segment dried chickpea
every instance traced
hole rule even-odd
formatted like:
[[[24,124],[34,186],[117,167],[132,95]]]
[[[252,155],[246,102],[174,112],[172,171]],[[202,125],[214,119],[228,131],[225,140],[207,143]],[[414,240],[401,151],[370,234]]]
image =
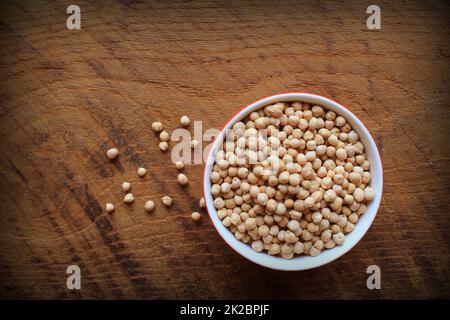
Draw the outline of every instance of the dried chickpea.
[[[159,146],[160,150],[165,151],[168,149],[168,143],[165,141],[163,141],[159,143]]]
[[[192,212],[191,215],[192,220],[197,221],[199,221],[201,217],[201,214],[198,212]]]
[[[162,123],[160,122],[153,122],[151,128],[152,126],[152,130],[156,132],[161,132],[163,129],[164,128]]]
[[[114,211],[115,209],[114,205],[111,203],[107,203],[105,207],[106,212],[110,213]]]
[[[175,164],[175,165],[177,169],[178,170],[182,170],[185,166],[183,161],[177,161]]]
[[[110,148],[112,149],[107,150],[107,153],[106,154],[108,158],[112,160],[116,158],[117,157],[119,153],[118,149],[114,148]]]
[[[160,140],[164,142],[166,142],[170,140],[170,134],[166,131],[162,131],[159,136]]]
[[[155,205],[154,201],[150,200],[148,200],[147,202],[146,200],[144,207],[147,212],[150,212],[154,210],[155,206]]]
[[[185,116],[182,116],[180,119],[180,124],[184,127],[188,126],[190,124],[190,120],[189,117]]]
[[[188,180],[187,176],[181,173],[179,173],[177,179],[179,184],[183,186],[187,185],[188,184]]]
[[[137,172],[138,176],[143,177],[146,175],[147,171],[145,168],[141,167],[139,168],[138,168]]]
[[[169,196],[163,196],[162,199],[161,198],[163,204],[167,207],[171,206],[173,202],[172,198]]]
[[[199,206],[200,208],[204,208],[206,207],[206,203],[204,197],[203,197],[201,198],[200,198],[199,202]]]
[[[131,184],[128,182],[123,182],[122,184],[122,188],[124,192],[128,192],[131,188]]]
[[[123,202],[128,204],[133,202],[134,201],[134,197],[132,193],[129,193],[125,195],[123,199]]]

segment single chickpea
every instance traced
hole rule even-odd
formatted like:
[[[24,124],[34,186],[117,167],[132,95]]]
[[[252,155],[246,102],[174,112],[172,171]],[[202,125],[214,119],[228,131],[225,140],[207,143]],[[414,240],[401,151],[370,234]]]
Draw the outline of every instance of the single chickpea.
[[[324,247],[327,249],[331,249],[335,247],[336,245],[333,240],[330,240],[324,243]]]
[[[287,226],[289,230],[292,230],[290,231],[295,232],[300,229],[300,225],[298,221],[294,220],[290,220]]]
[[[211,194],[215,196],[219,195],[221,192],[220,185],[216,184],[215,184],[211,186]]]
[[[353,230],[355,226],[353,223],[350,222],[349,221],[343,229],[344,233],[350,233],[352,230],[353,232]]]
[[[122,188],[124,192],[128,192],[131,188],[131,184],[128,182],[123,182],[122,184]]]
[[[367,185],[371,180],[371,176],[370,172],[365,171],[363,174],[362,179],[362,183],[366,184]]]
[[[106,212],[110,213],[114,211],[115,209],[114,205],[111,203],[107,203],[105,207]]]
[[[165,141],[163,141],[159,143],[159,146],[160,150],[165,151],[168,149],[168,143]]]
[[[199,201],[199,206],[200,208],[204,208],[206,207],[206,203],[204,197],[201,197]]]
[[[191,215],[192,220],[197,221],[199,221],[201,217],[201,214],[198,212],[192,212]]]
[[[225,218],[227,215],[227,210],[225,209],[221,209],[217,211],[217,213],[219,217],[221,220]]]
[[[343,245],[343,244],[345,240],[345,235],[341,232],[337,232],[339,233],[333,234],[332,238],[334,243],[338,245]]]
[[[222,220],[222,224],[226,227],[230,227],[231,225],[231,218],[228,216],[227,216]]]
[[[257,203],[258,203],[263,206],[267,204],[268,200],[269,200],[267,194],[265,193],[259,193],[257,196]]]
[[[257,240],[252,242],[251,246],[254,251],[259,252],[263,251],[264,247],[264,245],[262,241],[261,240]]]
[[[157,132],[161,132],[162,131],[164,127],[162,123],[160,122],[153,122],[151,126],[153,131]]]
[[[272,225],[274,226],[271,226],[269,231],[270,235],[274,236],[274,237],[278,235],[279,231],[279,227],[276,225]]]
[[[182,170],[185,166],[184,162],[182,161],[177,161],[175,164],[177,170]],[[211,178],[213,174],[214,173],[211,173]]]
[[[268,236],[269,234],[269,227],[267,225],[263,224],[264,225],[259,226],[258,230],[258,234],[262,237]]]
[[[324,199],[325,201],[331,203],[329,202],[334,202],[337,196],[336,192],[332,189],[327,190],[324,194]]]
[[[276,200],[272,199],[269,199],[266,204],[266,208],[267,210],[272,212],[276,210],[277,204]]]
[[[311,247],[309,251],[309,255],[313,256],[313,257],[317,256],[321,253],[321,249],[320,251],[319,249],[315,247]]]
[[[144,207],[147,212],[150,212],[154,210],[155,206],[155,205],[154,201],[150,200],[148,200],[147,202],[146,200]]]
[[[249,230],[255,229],[257,227],[257,223],[255,218],[248,218],[245,222],[246,229]]]
[[[180,124],[184,127],[188,126],[190,124],[190,120],[189,117],[185,116],[182,116],[180,119]]]
[[[288,230],[286,231],[285,232],[284,239],[286,243],[292,244],[297,242],[299,239],[292,231]]]
[[[187,185],[188,184],[188,180],[187,176],[181,173],[179,175],[178,173],[178,177],[177,179],[179,184],[183,186]],[[230,185],[230,190],[226,191],[229,192],[231,190],[231,186]],[[223,186],[225,183],[222,184],[222,185]],[[228,183],[227,185],[229,185]],[[226,193],[225,191],[224,193]]]
[[[356,224],[356,223],[359,219],[358,215],[355,213],[353,213],[348,216],[348,221],[354,224]]]
[[[119,153],[118,149],[114,148],[110,148],[112,149],[107,150],[106,154],[108,158],[112,160],[116,158],[117,157]]]
[[[353,144],[357,142],[359,138],[357,133],[353,130],[348,133],[348,141]]]
[[[353,203],[354,201],[354,199],[352,195],[348,194],[346,195],[345,195],[343,200],[344,204],[347,204],[348,205]]]
[[[303,253],[304,251],[304,246],[302,242],[296,242],[294,245],[293,249],[294,253],[299,254]]]
[[[333,134],[331,134],[328,138],[328,143],[332,146],[337,146],[339,140],[337,136]]]
[[[314,224],[318,224],[322,221],[323,217],[321,213],[317,211],[312,214],[312,220]]]
[[[374,199],[375,195],[375,194],[374,190],[370,187],[366,187],[364,190],[364,198],[366,201],[370,201]]]
[[[159,136],[159,137],[161,141],[165,141],[166,142],[170,140],[170,134],[166,131],[162,131]]]
[[[309,151],[305,153],[307,154],[306,155],[307,161],[311,162],[315,160],[316,159],[316,155],[315,151]]]
[[[304,201],[305,206],[308,208],[312,208],[314,206],[315,202],[314,198],[310,197],[307,197]]]
[[[349,180],[354,184],[357,186],[361,184],[362,180],[362,179],[361,175],[356,172],[351,172],[349,175]]]
[[[321,180],[321,187],[326,190],[327,190],[331,188],[333,184],[332,180],[328,177],[326,177]]]
[[[336,157],[340,160],[345,160],[347,158],[347,154],[345,150],[346,149],[340,148],[336,150]]]
[[[275,243],[273,243],[270,247],[269,251],[268,249],[268,254],[271,255],[278,255],[280,253],[281,249],[280,245]]]
[[[275,208],[275,213],[278,215],[283,215],[285,214],[287,209],[286,208],[283,203],[277,203],[276,210]]]
[[[288,181],[289,179],[289,184],[293,186],[298,186],[300,184],[301,180],[301,176],[299,175],[300,174],[294,173],[290,175]]]
[[[145,168],[139,167],[141,168],[138,168],[137,172],[138,176],[143,177],[146,175],[147,171]]]
[[[356,188],[354,192],[353,191],[353,196],[356,201],[360,203],[364,201],[365,197],[365,192],[360,188]]]
[[[346,121],[344,117],[340,116],[338,116],[335,121],[336,122],[336,126],[341,127],[345,125],[346,123]]]
[[[134,201],[134,197],[132,193],[129,193],[125,195],[123,199],[123,202],[129,204],[133,202]]]
[[[173,202],[172,198],[169,196],[163,196],[162,199],[161,198],[163,204],[167,207],[171,206]],[[222,198],[221,200],[223,201]],[[220,207],[219,209],[221,209]]]
[[[302,233],[302,239],[306,241],[307,241],[311,240],[313,236],[310,231],[306,230],[303,230]]]
[[[324,243],[328,242],[332,238],[332,234],[331,230],[328,229],[328,230],[323,231],[321,235],[321,239],[323,242]]]
[[[347,217],[344,215],[339,215],[339,216],[337,224],[339,227],[343,228],[347,225],[348,221]]]
[[[293,247],[285,243],[281,247],[281,253],[283,257],[290,257],[290,256],[293,252]]]

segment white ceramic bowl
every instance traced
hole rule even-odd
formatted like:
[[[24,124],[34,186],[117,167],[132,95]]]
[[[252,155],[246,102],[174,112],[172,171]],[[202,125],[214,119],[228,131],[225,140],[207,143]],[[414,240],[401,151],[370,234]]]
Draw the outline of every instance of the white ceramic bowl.
[[[273,269],[289,271],[306,270],[324,265],[342,256],[358,243],[370,227],[377,213],[381,201],[383,181],[382,165],[379,153],[375,143],[368,130],[356,116],[343,106],[331,100],[321,96],[305,93],[283,93],[259,100],[249,105],[243,109],[229,121],[216,139],[208,157],[203,178],[205,199],[208,212],[215,227],[227,244],[237,252],[254,263]],[[214,161],[214,151],[220,144],[224,137],[225,129],[231,128],[234,123],[242,119],[250,113],[264,106],[278,102],[287,102],[290,101],[299,101],[321,105],[325,108],[331,110],[344,117],[358,134],[365,147],[365,152],[371,164],[370,170],[372,179],[370,184],[375,192],[375,197],[367,206],[367,210],[360,218],[353,231],[346,235],[345,243],[332,249],[323,250],[321,254],[315,257],[307,256],[297,256],[290,260],[275,256],[271,256],[264,252],[257,253],[248,245],[236,239],[229,229],[223,225],[213,204],[213,198],[210,191],[211,187],[210,175]]]

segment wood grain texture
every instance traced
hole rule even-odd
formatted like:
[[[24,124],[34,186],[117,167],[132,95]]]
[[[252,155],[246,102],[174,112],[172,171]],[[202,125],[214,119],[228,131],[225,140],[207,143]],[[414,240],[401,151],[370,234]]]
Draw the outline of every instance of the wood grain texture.
[[[69,30],[65,27],[67,2],[61,1],[20,1],[0,4],[0,252],[0,298],[273,298],[282,299],[349,298],[450,298],[450,245],[448,229],[450,222],[449,82],[450,78],[450,6],[444,1],[375,1],[382,9],[382,31],[369,31],[365,25],[367,1],[332,2],[320,1],[165,1],[76,1],[82,12],[82,30]],[[191,184],[184,190],[176,182],[176,172],[168,155],[160,152],[149,124],[158,119],[170,129],[175,129],[181,114],[203,122],[203,128],[220,128],[241,107],[261,97],[285,91],[303,91],[325,95],[345,105],[363,121],[376,139],[383,160],[385,184],[381,208],[369,232],[351,252],[334,262],[318,269],[293,273],[273,271],[255,265],[236,254],[223,241],[205,215],[199,224],[192,223],[190,216],[201,195],[202,165],[186,167]],[[71,263],[82,267],[82,290],[67,291],[65,269]],[[382,289],[371,291],[366,288],[366,268],[375,263],[382,269]],[[174,206],[167,211],[158,200],[156,211],[150,215],[143,210],[144,200],[168,194],[174,197]],[[129,209],[123,205],[120,185],[125,179],[132,183],[136,201]],[[103,154],[111,145],[120,148],[120,158],[112,164]],[[137,178],[136,169],[141,165],[150,169],[146,179]],[[114,201],[117,211],[111,215],[104,212],[104,203]]]

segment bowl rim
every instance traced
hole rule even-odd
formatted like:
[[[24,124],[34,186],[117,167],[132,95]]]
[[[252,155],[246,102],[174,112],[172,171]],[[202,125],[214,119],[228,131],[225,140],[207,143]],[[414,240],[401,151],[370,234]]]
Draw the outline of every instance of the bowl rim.
[[[332,262],[349,252],[364,236],[370,228],[379,210],[383,191],[383,183],[384,179],[382,161],[378,148],[371,133],[360,119],[347,108],[335,101],[320,95],[303,92],[285,92],[265,97],[255,101],[243,107],[237,112],[226,122],[221,130],[212,143],[204,169],[202,182],[206,208],[210,219],[216,230],[225,242],[230,247],[241,256],[254,263],[270,269],[284,271],[298,271],[316,268]],[[214,157],[213,154],[219,142],[223,139],[224,131],[234,123],[238,121],[247,115],[253,110],[257,110],[265,105],[278,102],[301,101],[305,98],[315,100],[326,109],[327,107],[322,103],[334,105],[337,109],[341,109],[350,116],[351,122],[355,122],[364,131],[364,135],[372,147],[374,163],[371,167],[375,164],[379,167],[379,180],[380,190],[379,194],[376,193],[375,198],[370,204],[374,205],[373,211],[373,215],[367,223],[364,231],[359,233],[350,245],[346,246],[338,246],[326,251],[336,253],[325,259],[320,259],[322,254],[316,257],[306,256],[298,256],[291,260],[287,260],[281,257],[275,256],[271,256],[264,252],[257,253],[248,245],[234,238],[240,244],[247,248],[245,252],[238,249],[230,242],[219,228],[214,219],[213,214],[218,218],[217,211],[212,204],[212,196],[210,192],[210,186],[207,191],[206,181],[209,177],[213,164]],[[303,266],[295,259],[303,258],[316,259],[316,263],[310,263],[306,266]],[[232,233],[229,229],[223,226],[225,232]],[[274,261],[278,263],[272,263],[265,261],[267,259]],[[257,255],[264,255],[263,259]],[[334,111],[339,115],[341,113]],[[358,134],[362,136],[360,131]],[[338,253],[336,249],[340,249]],[[286,265],[282,265],[284,261]],[[351,235],[353,231],[348,234]]]

